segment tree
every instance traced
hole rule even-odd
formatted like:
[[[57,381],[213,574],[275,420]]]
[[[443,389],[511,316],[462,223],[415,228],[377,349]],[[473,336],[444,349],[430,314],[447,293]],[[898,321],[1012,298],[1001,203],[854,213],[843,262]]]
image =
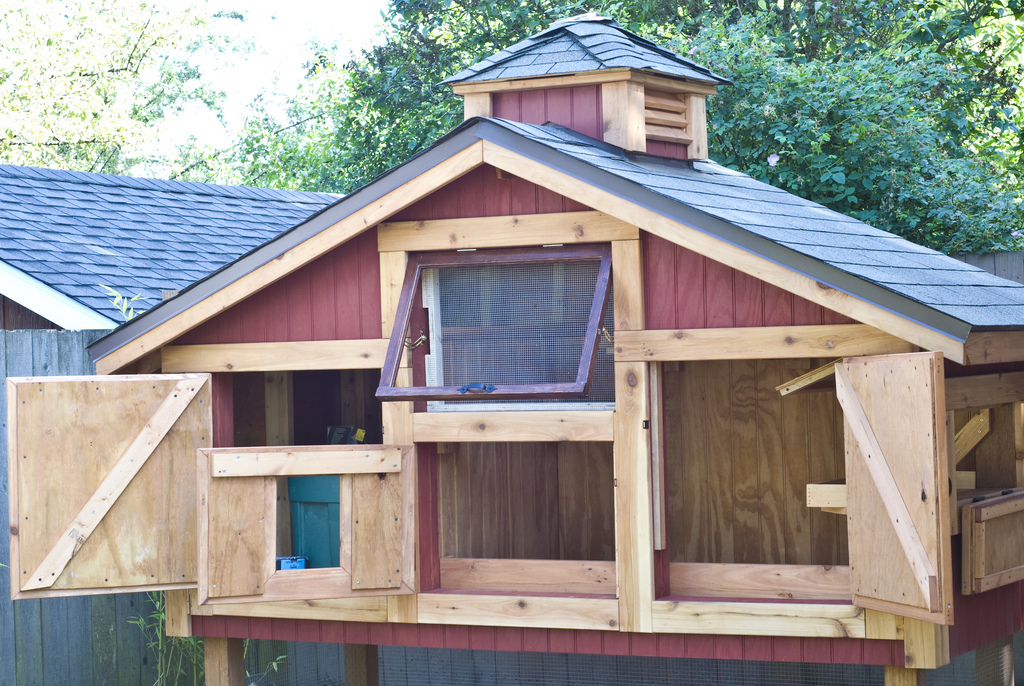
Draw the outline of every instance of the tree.
[[[150,151],[160,123],[171,113],[191,103],[215,109],[221,96],[204,87],[201,71],[189,61],[188,51],[207,39],[205,18],[193,10],[171,11],[142,0],[45,0],[0,8],[0,160],[9,163],[115,173],[140,165],[173,166],[176,160],[160,159]]]

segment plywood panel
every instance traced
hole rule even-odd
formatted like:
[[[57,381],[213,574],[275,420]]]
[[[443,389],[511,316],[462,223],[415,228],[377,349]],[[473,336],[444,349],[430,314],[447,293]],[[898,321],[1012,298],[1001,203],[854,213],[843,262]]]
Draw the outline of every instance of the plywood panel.
[[[614,513],[612,443],[558,443],[559,546],[561,560],[614,560]]]
[[[823,515],[831,520],[815,520],[804,503],[804,490],[812,475],[833,478],[843,476],[842,435],[834,419],[838,408],[834,394],[826,392],[804,397],[781,396],[774,387],[805,369],[820,364],[821,360],[771,361],[744,361],[664,363],[664,378],[667,508],[671,561],[676,562],[720,562],[836,565],[842,563],[841,536],[846,523],[834,515]]]
[[[383,474],[361,474],[352,476],[352,589],[357,590],[400,587],[402,582],[401,566],[402,562],[402,504],[401,475],[397,473]]]
[[[245,478],[210,479],[207,499],[208,515],[208,593],[211,598],[234,596],[246,596],[262,594],[266,575],[264,567],[267,545],[264,515],[266,477],[247,477]],[[201,459],[212,460],[204,455]]]
[[[142,377],[18,379],[14,390],[10,454],[19,510],[17,531],[12,532],[12,562],[31,575],[108,476],[181,377],[151,376]],[[53,582],[52,591],[76,588],[113,588],[134,585],[164,585],[196,581],[196,518],[194,504],[196,495],[195,449],[209,444],[211,436],[210,385],[202,374],[192,377],[201,389],[90,535]]]

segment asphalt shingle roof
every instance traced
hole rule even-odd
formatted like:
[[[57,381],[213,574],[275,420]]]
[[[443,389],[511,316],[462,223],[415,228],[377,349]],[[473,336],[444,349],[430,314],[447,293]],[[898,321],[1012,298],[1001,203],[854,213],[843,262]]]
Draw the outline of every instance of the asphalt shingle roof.
[[[90,173],[0,165],[0,259],[118,323],[122,317],[97,284],[107,285],[128,297],[140,294],[146,299],[136,303],[141,310],[160,304],[162,291],[182,289],[340,199],[335,195],[126,177]]]
[[[578,133],[550,124],[542,126],[492,119],[495,123],[644,190],[649,191],[729,223],[755,237],[759,237],[922,304],[978,328],[1024,327],[1024,285],[1002,278],[839,213],[710,161],[682,162],[643,155],[631,155]]]
[[[444,81],[450,83],[516,78],[526,78],[609,69],[629,68],[648,71],[715,85],[731,83],[696,63],[625,30],[613,19],[591,15],[583,15],[555,22],[547,29],[486,59],[471,66]]]

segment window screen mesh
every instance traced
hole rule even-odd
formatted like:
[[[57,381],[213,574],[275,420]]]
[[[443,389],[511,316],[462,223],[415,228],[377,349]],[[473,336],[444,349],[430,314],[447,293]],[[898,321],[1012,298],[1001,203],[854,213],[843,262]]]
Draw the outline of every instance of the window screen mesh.
[[[523,263],[498,265],[447,267],[428,270],[423,281],[435,284],[425,292],[431,310],[431,352],[435,378],[428,382],[432,385],[459,386],[471,383],[500,384],[531,384],[573,383],[576,379],[599,269],[599,261],[588,260],[563,263]],[[614,402],[613,353],[611,345],[603,335],[589,397],[568,402]],[[603,324],[611,335],[613,326],[613,311],[610,299]],[[472,400],[464,405],[477,405]]]

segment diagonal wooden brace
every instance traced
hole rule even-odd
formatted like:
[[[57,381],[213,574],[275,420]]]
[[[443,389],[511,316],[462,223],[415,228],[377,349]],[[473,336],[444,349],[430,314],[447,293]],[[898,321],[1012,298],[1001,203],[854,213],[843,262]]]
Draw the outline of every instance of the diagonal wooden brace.
[[[837,397],[859,446],[865,463],[884,504],[891,523],[911,567],[912,572],[930,612],[938,612],[938,591],[937,576],[926,550],[872,429],[863,407],[852,388],[851,382],[842,362],[835,364]]]
[[[139,471],[205,383],[204,378],[192,378],[179,381],[126,450],[92,496],[28,580],[22,585],[22,590],[35,590],[49,588],[61,574],[69,562],[96,528],[124,490]]]

